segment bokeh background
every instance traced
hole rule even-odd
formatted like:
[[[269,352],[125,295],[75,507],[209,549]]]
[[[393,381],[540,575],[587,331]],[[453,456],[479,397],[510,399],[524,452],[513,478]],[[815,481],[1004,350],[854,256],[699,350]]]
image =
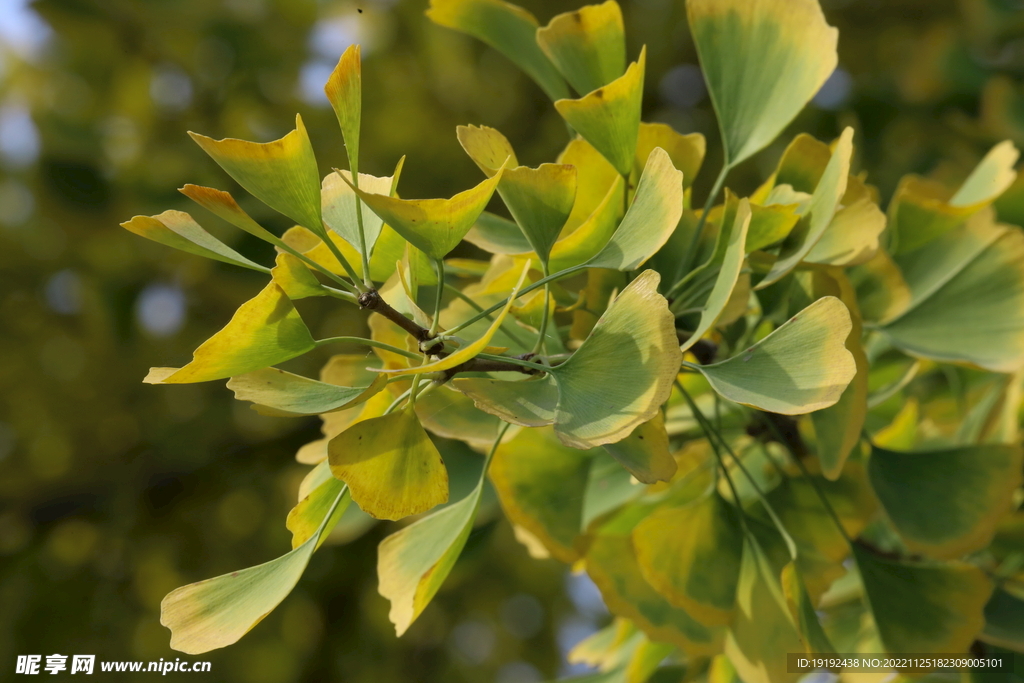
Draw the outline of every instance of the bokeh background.
[[[238,189],[189,139],[185,131],[266,141],[288,132],[301,112],[324,172],[344,164],[343,142],[321,88],[341,52],[352,42],[362,43],[364,59],[363,169],[388,176],[401,155],[408,154],[401,188],[405,197],[448,196],[481,180],[454,137],[456,124],[481,123],[502,129],[527,165],[552,160],[565,143],[565,128],[540,90],[496,52],[424,19],[425,0],[0,0],[0,680],[12,675],[16,654],[94,654],[106,660],[175,658],[158,618],[162,595],[179,585],[272,559],[290,547],[284,520],[305,469],[292,459],[298,446],[318,437],[318,421],[263,418],[234,400],[221,383],[159,387],[140,383],[150,365],[178,365],[262,286],[260,276],[151,244],[117,227],[130,216],[189,206],[176,189],[187,182]],[[531,560],[493,503],[448,581],[427,612],[402,639],[395,639],[375,578],[376,545],[393,527],[352,525],[348,537],[319,551],[292,596],[236,646],[202,657],[213,661],[211,680],[246,683],[418,681],[528,683],[579,672],[564,661],[568,648],[609,620],[593,585],[551,560]],[[793,127],[829,139],[847,124],[857,129],[857,165],[887,198],[904,172],[960,177],[1000,138],[1024,145],[1024,4],[1021,0],[821,0],[828,19],[840,29],[840,67]],[[622,0],[631,57],[648,44],[645,117],[709,136],[709,155],[695,194],[706,193],[721,158],[715,124],[686,27],[683,0]],[[302,310],[317,337],[336,335],[358,321],[337,302],[315,302]],[[734,172],[729,184],[748,191],[769,173],[790,135]],[[269,260],[266,246],[197,212],[209,229],[247,255]],[[522,0],[542,23],[579,3],[566,0]],[[244,205],[267,225],[284,228],[283,220],[254,203]],[[460,457],[458,444],[446,443],[446,457]],[[326,355],[306,360],[311,375]]]

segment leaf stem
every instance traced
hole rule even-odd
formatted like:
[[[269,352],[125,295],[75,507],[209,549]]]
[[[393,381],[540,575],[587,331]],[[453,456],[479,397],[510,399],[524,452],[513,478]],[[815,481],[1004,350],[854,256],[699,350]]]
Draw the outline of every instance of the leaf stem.
[[[362,201],[357,194],[355,198],[355,210],[360,241],[360,249],[362,258],[363,274],[363,281],[367,290],[372,289],[373,285],[370,273],[370,267],[369,262],[370,258],[366,240],[362,210]],[[353,186],[357,191],[359,188],[359,175],[357,165],[353,165],[353,159],[349,151],[349,163],[353,182]],[[340,173],[336,168],[335,173]]]
[[[383,349],[402,356],[415,359],[420,359],[421,355],[408,350],[399,348],[379,341],[358,337],[343,336],[322,339],[315,342],[317,348],[333,343],[353,343]]]
[[[475,357],[486,360],[499,361],[544,372],[550,372],[551,368],[542,364],[534,363],[519,358],[480,353]]]
[[[507,422],[503,422],[502,426],[499,427],[497,436],[492,446],[487,453],[481,472],[481,482],[483,481],[489,468],[491,462],[504,436],[511,424]]]
[[[544,284],[544,296],[542,317],[536,342],[531,352],[535,354],[541,353],[544,346],[549,316],[550,282]],[[545,278],[549,275],[546,261],[543,265],[543,271]]]
[[[439,328],[439,320],[442,304],[445,280],[444,263],[443,259],[435,259],[435,266],[437,277],[437,281],[434,312],[429,334],[431,338],[436,336]]]
[[[479,304],[456,287],[448,283],[445,283],[445,288],[457,297],[465,302],[478,312],[483,312],[484,308]],[[526,343],[513,331],[509,327],[509,322],[507,319],[502,326],[502,332],[512,340],[521,346],[525,347]],[[487,313],[484,317],[493,322],[495,316],[491,313]]]
[[[674,290],[676,286],[689,271],[692,267],[698,246],[709,212],[724,184],[727,175],[731,167],[726,163],[722,168],[705,203],[702,213],[698,221],[684,258],[680,261],[673,286],[670,291]]]
[[[335,243],[330,234],[331,230],[325,223],[321,226],[323,233],[320,237],[326,244],[328,248],[343,267],[353,282],[354,290],[360,293],[364,291],[360,282],[360,278],[346,258]]]

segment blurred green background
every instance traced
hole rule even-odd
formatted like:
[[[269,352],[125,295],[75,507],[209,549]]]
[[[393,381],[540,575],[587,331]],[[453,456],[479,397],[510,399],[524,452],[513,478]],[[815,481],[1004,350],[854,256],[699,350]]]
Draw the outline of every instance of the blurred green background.
[[[117,227],[122,220],[171,208],[192,210],[175,189],[188,182],[241,191],[187,138],[186,131],[264,141],[286,134],[301,112],[324,172],[345,163],[341,137],[321,86],[349,43],[362,43],[364,60],[363,169],[387,176],[402,153],[408,155],[400,189],[405,197],[448,196],[479,181],[479,172],[457,144],[455,125],[481,123],[502,129],[527,165],[552,160],[565,143],[565,127],[539,89],[498,53],[424,19],[425,0],[0,0],[0,680],[9,677],[17,654],[95,654],[102,660],[175,658],[159,620],[160,598],[179,585],[272,559],[290,547],[284,521],[306,469],[293,461],[295,449],[319,436],[319,421],[264,418],[234,400],[221,383],[156,387],[140,383],[150,365],[178,365],[261,287],[262,277],[146,242]],[[237,645],[199,658],[213,661],[211,680],[246,683],[306,681],[488,681],[526,683],[568,674],[566,650],[609,619],[592,584],[551,560],[532,560],[493,505],[441,593],[407,635],[396,640],[375,582],[376,544],[395,527],[378,524],[356,539],[321,549],[291,597]],[[887,198],[904,172],[962,176],[1000,138],[1024,141],[1024,1],[1008,0],[821,0],[828,19],[840,29],[840,67],[793,127],[829,139],[846,124],[856,127],[857,165]],[[649,45],[644,117],[709,136],[709,157],[695,193],[704,196],[721,158],[714,121],[687,32],[683,0],[622,0],[631,57]],[[357,319],[351,310],[329,300],[302,307],[316,337],[339,335]],[[790,135],[734,172],[729,185],[748,191],[769,173]],[[244,253],[267,263],[268,247],[195,211],[205,226]],[[566,0],[523,1],[541,21],[579,5]],[[243,204],[265,225],[288,226],[256,202]],[[310,375],[327,357],[303,360]]]

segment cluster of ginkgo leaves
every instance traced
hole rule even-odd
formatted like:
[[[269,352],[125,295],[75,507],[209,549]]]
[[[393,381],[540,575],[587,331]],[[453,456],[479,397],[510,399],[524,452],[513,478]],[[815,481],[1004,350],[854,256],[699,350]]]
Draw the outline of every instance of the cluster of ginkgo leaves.
[[[294,549],[274,561],[174,590],[161,605],[173,648],[196,654],[234,643],[282,601],[353,501],[368,520],[418,517],[379,544],[379,587],[400,636],[437,593],[468,539],[488,478],[517,536],[535,556],[556,558],[590,574],[617,620],[573,651],[573,658],[600,667],[607,681],[643,682],[657,671],[757,683],[786,680],[788,652],[952,653],[976,647],[1024,649],[1022,459],[1017,430],[1024,351],[1024,239],[1019,228],[999,223],[992,205],[1005,191],[1018,192],[1013,144],[996,145],[957,189],[917,176],[904,178],[883,214],[876,190],[851,169],[853,129],[828,143],[798,134],[764,184],[744,199],[724,187],[728,171],[774,141],[835,69],[837,37],[815,0],[687,0],[689,23],[722,132],[725,163],[702,210],[692,208],[690,187],[703,162],[705,139],[641,120],[645,50],[629,65],[621,12],[614,0],[557,16],[543,28],[523,9],[497,0],[433,0],[428,17],[485,41],[525,70],[553,100],[572,138],[555,162],[526,168],[499,130],[460,126],[457,139],[485,176],[481,183],[448,199],[404,200],[397,192],[402,161],[390,178],[359,174],[361,79],[359,47],[347,50],[325,87],[346,144],[348,167],[322,178],[301,118],[293,132],[270,144],[192,137],[241,187],[297,224],[280,236],[259,225],[224,191],[187,184],[181,191],[208,211],[277,248],[273,268],[253,262],[211,236],[189,214],[173,211],[127,221],[127,230],[180,249],[268,274],[271,281],[180,368],[153,368],[147,383],[221,381],[262,415],[322,417],[324,437],[301,448],[297,460],[313,466],[287,519]],[[370,335],[314,339],[291,301],[326,296],[368,311]],[[462,441],[481,454],[468,495],[449,502],[449,472],[430,434]],[[316,380],[272,367],[334,343],[365,346],[367,353],[334,355]],[[463,239],[494,255],[489,261],[449,257]],[[508,216],[484,211],[496,192]]]

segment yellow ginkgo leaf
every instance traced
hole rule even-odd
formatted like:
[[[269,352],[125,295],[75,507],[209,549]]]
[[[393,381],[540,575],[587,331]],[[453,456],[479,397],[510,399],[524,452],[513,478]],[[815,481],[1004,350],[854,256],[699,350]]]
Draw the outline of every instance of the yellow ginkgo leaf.
[[[579,94],[584,95],[603,86],[620,77],[626,68],[626,51],[624,27],[621,9],[615,0],[608,0],[602,4],[585,6],[577,10],[557,15],[544,27],[537,31],[537,42],[546,55]]]
[[[275,267],[271,270],[273,281],[279,285],[291,300],[324,295],[328,292],[302,261],[289,253],[280,253],[277,258]]]
[[[140,236],[186,252],[262,272],[269,272],[266,268],[244,257],[204,230],[188,213],[170,210],[155,216],[136,216],[129,221],[121,223],[122,227]]]
[[[256,143],[230,138],[218,140],[190,132],[191,137],[233,178],[246,190],[272,208],[318,234],[323,232],[320,207],[320,180],[317,164],[309,138],[300,116],[296,115],[296,130],[278,140],[266,143]]]
[[[348,484],[353,499],[363,511],[376,518],[395,520],[424,512],[448,500],[448,475],[440,455],[411,409],[403,409],[389,414],[356,423],[330,441],[328,445],[328,457],[333,475]]]
[[[315,348],[316,344],[295,308],[281,287],[272,281],[258,295],[241,306],[226,326],[197,348],[190,363],[181,368],[152,368],[143,382],[154,384],[187,383],[224,379],[268,367],[301,355]]]
[[[359,44],[352,44],[345,50],[325,86],[325,93],[334,110],[342,132],[349,161],[351,173],[358,174],[359,146],[361,119],[361,50]]]
[[[178,190],[183,194],[222,219],[255,236],[276,245],[281,245],[281,239],[261,226],[240,207],[230,193],[212,188],[187,184]]]
[[[555,102],[556,109],[569,124],[610,162],[621,175],[628,176],[633,166],[638,139],[646,58],[646,47],[644,47],[637,62],[632,63],[619,78],[575,100],[563,99]]]

